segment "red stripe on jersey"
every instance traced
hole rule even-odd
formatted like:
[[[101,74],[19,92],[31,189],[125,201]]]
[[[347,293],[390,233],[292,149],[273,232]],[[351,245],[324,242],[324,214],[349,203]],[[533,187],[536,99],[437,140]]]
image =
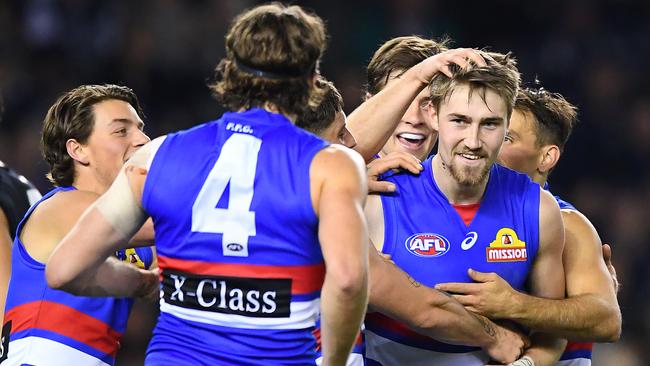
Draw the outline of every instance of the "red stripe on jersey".
[[[228,276],[235,277],[258,278],[292,279],[292,294],[309,294],[320,290],[324,281],[325,271],[325,267],[324,263],[312,265],[296,266],[282,266],[262,265],[240,264],[216,263],[188,260],[184,260],[158,256],[158,262],[159,266],[162,270],[169,269],[177,270],[199,275]]]
[[[591,351],[593,347],[593,343],[589,342],[568,342],[568,343],[565,349],[565,352],[567,352],[579,350],[586,350]]]
[[[34,328],[53,332],[81,342],[106,354],[114,357],[119,347],[119,341],[122,335],[104,322],[78,310],[62,304],[48,301],[34,301],[17,306],[6,313],[5,321],[12,320],[11,334],[21,331]]]
[[[389,317],[377,312],[370,313],[367,313],[365,319],[366,329],[377,328],[382,328],[413,340],[418,340],[426,342],[437,342],[431,338],[422,335],[412,330],[405,325]]]

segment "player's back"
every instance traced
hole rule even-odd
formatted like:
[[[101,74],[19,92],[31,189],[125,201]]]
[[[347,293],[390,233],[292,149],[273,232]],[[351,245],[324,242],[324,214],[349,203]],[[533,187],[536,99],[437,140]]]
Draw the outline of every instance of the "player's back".
[[[161,144],[152,161],[143,192],[142,205],[154,220],[159,263],[163,273],[161,312],[147,355],[147,363],[243,365],[272,364],[313,364],[315,344],[312,332],[319,307],[319,297],[324,275],[324,264],[317,236],[318,221],[311,203],[309,171],[312,159],[327,143],[295,127],[284,116],[255,109],[241,113],[226,113],[220,120],[167,136]]]

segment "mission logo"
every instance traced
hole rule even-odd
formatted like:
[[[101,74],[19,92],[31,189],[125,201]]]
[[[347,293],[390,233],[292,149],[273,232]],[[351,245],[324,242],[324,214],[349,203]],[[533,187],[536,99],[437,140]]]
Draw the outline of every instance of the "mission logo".
[[[527,261],[527,252],[526,243],[520,240],[514,230],[510,228],[501,228],[497,233],[495,240],[491,242],[489,247],[486,248],[486,258],[488,262],[506,262]]]

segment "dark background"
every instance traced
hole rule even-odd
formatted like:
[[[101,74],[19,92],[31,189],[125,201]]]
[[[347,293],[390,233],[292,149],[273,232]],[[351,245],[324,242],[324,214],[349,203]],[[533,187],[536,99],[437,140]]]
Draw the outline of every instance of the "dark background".
[[[641,365],[640,357],[650,344],[650,284],[649,247],[650,178],[647,159],[650,152],[650,74],[646,71],[650,54],[650,1],[613,1],[456,1],[382,0],[378,1],[307,1],[295,3],[309,7],[326,20],[331,40],[320,71],[335,83],[344,95],[347,113],[360,104],[365,66],[375,49],[384,41],[395,36],[415,34],[430,37],[450,36],[458,47],[484,47],[503,52],[512,50],[528,83],[538,77],[547,89],[562,94],[580,108],[580,121],[558,167],[551,176],[552,190],[577,206],[597,227],[603,242],[611,243],[622,287],[619,296],[624,322],[622,340],[614,345],[597,345],[595,365]],[[0,85],[6,106],[0,130],[0,158],[33,181],[44,192],[51,188],[44,178],[46,167],[41,159],[38,145],[41,122],[50,104],[63,92],[84,83],[118,83],[130,86],[139,95],[147,116],[145,131],[152,137],[216,118],[223,112],[204,86],[219,58],[223,56],[223,37],[232,17],[256,1],[160,0],[120,1],[48,0],[0,1]],[[120,365],[140,365],[156,313],[154,305],[137,305],[118,360]]]

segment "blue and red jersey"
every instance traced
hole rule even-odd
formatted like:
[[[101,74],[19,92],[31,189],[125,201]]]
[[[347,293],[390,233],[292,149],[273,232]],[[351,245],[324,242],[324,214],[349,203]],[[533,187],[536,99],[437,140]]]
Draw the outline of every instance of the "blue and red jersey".
[[[7,298],[4,331],[9,334],[8,358],[2,365],[26,364],[69,365],[113,365],[116,353],[120,345],[120,339],[126,328],[127,321],[133,300],[125,298],[101,298],[77,296],[47,287],[45,275],[45,264],[37,261],[30,256],[20,239],[20,234],[25,223],[35,208],[43,201],[62,191],[74,190],[73,186],[53,189],[31,207],[19,225],[12,250],[12,271]],[[135,258],[147,268],[153,259],[151,248],[131,249]]]
[[[312,333],[319,311],[320,295],[325,269],[317,234],[318,220],[311,203],[309,171],[313,157],[328,143],[294,126],[285,116],[257,109],[240,113],[226,113],[219,120],[166,136],[152,160],[143,192],[143,206],[154,222],[158,260],[163,275],[161,312],[147,355],[146,364],[168,363],[202,365],[314,364],[316,343]]]

